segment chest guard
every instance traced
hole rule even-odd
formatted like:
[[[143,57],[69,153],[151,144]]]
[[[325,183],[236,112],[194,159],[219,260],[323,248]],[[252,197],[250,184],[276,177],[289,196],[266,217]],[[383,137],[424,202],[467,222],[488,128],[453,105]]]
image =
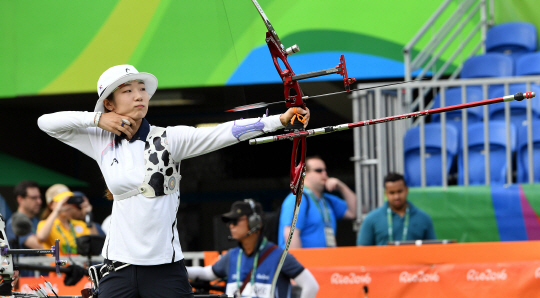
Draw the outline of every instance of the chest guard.
[[[179,163],[174,161],[171,156],[167,139],[165,128],[153,126],[150,131],[145,142],[144,156],[145,160],[145,175],[143,183],[136,189],[130,191],[120,195],[114,195],[114,200],[122,200],[138,194],[141,194],[148,198],[153,198],[177,192],[179,189],[179,184],[181,177],[179,173]]]

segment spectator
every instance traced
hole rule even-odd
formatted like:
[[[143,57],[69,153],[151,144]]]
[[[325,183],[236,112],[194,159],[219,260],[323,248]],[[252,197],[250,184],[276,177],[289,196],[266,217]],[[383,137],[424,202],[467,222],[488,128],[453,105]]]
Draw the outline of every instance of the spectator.
[[[27,181],[21,181],[14,189],[14,193],[18,205],[17,212],[28,217],[32,224],[32,231],[25,235],[19,235],[18,239],[18,243],[15,243],[17,238],[12,228],[13,222],[13,216],[6,222],[6,235],[12,248],[36,249],[40,249],[44,247],[39,242],[36,236],[36,232],[39,220],[36,216],[39,214],[42,204],[41,194],[37,182],[25,180]]]
[[[89,229],[84,221],[77,220],[70,217],[78,206],[67,200],[74,197],[74,193],[70,191],[68,187],[62,184],[55,184],[46,191],[46,197],[47,207],[42,214],[42,219],[39,223],[37,229],[37,238],[42,243],[44,248],[49,248],[54,245],[55,239],[60,239],[60,254],[77,254],[77,249],[76,238],[82,236],[92,234],[97,235],[97,230],[93,227]]]
[[[227,278],[226,294],[245,297],[269,297],[269,292],[274,274],[281,257],[283,250],[273,243],[268,241],[261,231],[264,227],[262,210],[261,205],[250,199],[242,201],[235,201],[231,207],[231,211],[222,215],[222,220],[228,225],[233,239],[239,241],[239,246],[231,249],[213,265],[202,267],[187,267],[188,273],[190,279],[214,280],[218,278]],[[309,270],[304,268],[292,255],[287,254],[281,273],[276,286],[276,297],[291,297],[291,278],[302,288],[301,298],[312,298],[316,296],[319,287],[317,282]]]
[[[430,216],[415,206],[407,200],[408,188],[402,175],[395,173],[389,173],[384,179],[385,194],[388,201],[382,206],[368,213],[361,226],[357,239],[357,245],[387,245],[389,241],[420,240],[429,240],[436,239],[432,221]]]
[[[89,200],[85,194],[79,191],[74,191],[74,196],[78,196],[83,198],[83,203],[76,207],[79,208],[72,208],[73,213],[71,215],[73,219],[81,220],[85,222],[88,228],[95,226],[98,235],[105,236],[105,233],[102,228],[101,225],[93,220],[93,216],[92,209],[94,207],[90,204]]]
[[[336,243],[335,237],[337,221],[344,218],[351,219],[356,218],[356,195],[349,187],[337,178],[328,177],[327,170],[325,163],[320,157],[314,156],[306,159],[306,173],[304,183],[304,191],[296,226],[290,246],[292,248],[335,247]],[[282,205],[278,235],[279,246],[284,248],[291,226],[296,197],[292,193],[287,196]],[[325,192],[325,188],[330,192],[339,191],[345,200],[343,200],[336,196]]]
[[[4,218],[4,220],[9,220],[12,214],[12,212],[6,201],[6,200],[0,193],[0,216],[1,214]]]

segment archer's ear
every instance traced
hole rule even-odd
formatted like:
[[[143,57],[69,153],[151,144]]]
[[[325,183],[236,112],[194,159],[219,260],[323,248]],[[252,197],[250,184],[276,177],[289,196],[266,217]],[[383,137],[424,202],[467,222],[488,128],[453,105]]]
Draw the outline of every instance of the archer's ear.
[[[114,110],[114,106],[110,100],[106,98],[103,101],[103,102],[105,109],[106,112],[112,111]]]

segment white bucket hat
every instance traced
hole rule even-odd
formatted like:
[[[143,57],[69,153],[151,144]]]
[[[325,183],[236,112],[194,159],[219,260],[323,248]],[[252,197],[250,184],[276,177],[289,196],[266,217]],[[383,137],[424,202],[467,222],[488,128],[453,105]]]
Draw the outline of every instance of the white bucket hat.
[[[97,90],[99,98],[94,109],[95,112],[104,112],[103,100],[111,94],[116,87],[132,80],[142,80],[145,84],[145,88],[151,99],[157,88],[158,82],[156,77],[149,73],[139,73],[134,66],[125,64],[126,65],[120,65],[114,66],[105,71],[100,77],[97,84]]]

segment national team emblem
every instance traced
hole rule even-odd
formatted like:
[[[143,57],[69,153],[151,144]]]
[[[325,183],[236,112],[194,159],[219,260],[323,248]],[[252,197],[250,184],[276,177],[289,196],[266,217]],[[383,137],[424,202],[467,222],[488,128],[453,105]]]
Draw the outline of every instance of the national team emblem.
[[[171,176],[168,182],[168,187],[171,191],[172,190],[175,188],[176,182],[174,175],[172,178]]]

